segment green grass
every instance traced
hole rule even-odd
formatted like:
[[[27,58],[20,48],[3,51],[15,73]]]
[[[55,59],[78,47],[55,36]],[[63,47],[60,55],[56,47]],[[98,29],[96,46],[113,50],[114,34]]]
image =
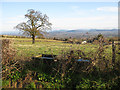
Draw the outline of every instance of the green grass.
[[[3,80],[2,82],[2,86],[5,87],[9,85],[9,80]]]
[[[64,43],[63,41],[59,41],[46,39],[36,39],[36,40],[35,44],[33,44],[31,43],[31,39],[24,38],[20,39],[22,38],[17,38],[13,39],[14,41],[13,46],[17,51],[17,55],[20,56],[22,55],[28,57],[35,56],[39,54],[52,54],[59,55],[62,51],[63,49],[63,51],[72,50],[80,50],[84,51],[87,55],[88,56],[90,55],[86,53],[92,52],[90,53],[95,53],[96,50],[98,50],[98,45],[90,44],[83,44],[85,45],[80,44],[76,44]],[[112,49],[111,45],[109,45],[105,47],[108,47],[105,51],[108,55],[110,57],[112,56],[112,52],[111,47]]]

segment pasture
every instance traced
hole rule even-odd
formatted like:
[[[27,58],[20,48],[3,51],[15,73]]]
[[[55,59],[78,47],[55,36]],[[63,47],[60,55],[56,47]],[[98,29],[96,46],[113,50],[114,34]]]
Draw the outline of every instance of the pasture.
[[[90,53],[94,53],[98,50],[99,46],[100,45],[90,44],[91,43],[85,44],[76,44],[66,43],[63,41],[54,40],[46,39],[36,39],[36,43],[34,44],[31,43],[31,39],[27,39],[27,38],[24,39],[16,38],[11,39],[13,40],[13,44],[12,46],[16,49],[18,54],[17,54],[18,56],[23,55],[28,57],[35,56],[39,54],[53,54],[58,55],[63,52],[65,52],[71,50],[81,50],[87,54],[85,55],[89,56]],[[106,54],[108,54],[111,58],[112,52],[112,46],[110,45],[106,45],[105,48],[106,48],[105,50]]]

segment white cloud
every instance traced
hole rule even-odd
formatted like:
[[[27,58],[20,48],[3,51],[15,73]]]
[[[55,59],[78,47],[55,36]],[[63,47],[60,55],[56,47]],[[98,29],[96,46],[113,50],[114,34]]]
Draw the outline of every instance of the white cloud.
[[[118,26],[118,17],[116,16],[103,16],[99,17],[89,17],[85,18],[87,17],[81,18],[55,18],[51,19],[51,21],[53,25],[53,29],[96,29],[94,28],[99,29],[111,29],[119,27]]]
[[[80,7],[78,6],[71,6],[72,9],[78,9]]]
[[[24,17],[24,15],[18,15],[20,16],[6,18],[3,20],[2,20],[1,24],[2,26],[0,28],[1,32],[4,31],[15,31],[14,27],[18,24],[22,22],[26,21]]]
[[[76,18],[78,17],[72,18],[50,18],[50,22],[52,23],[52,28],[53,30],[60,29],[110,29],[117,28],[118,26],[118,18],[117,14],[116,16],[110,15],[112,16],[108,15],[110,16],[105,15],[107,16],[102,16],[90,17]],[[0,30],[7,31],[15,31],[15,29],[13,29],[16,25],[24,21],[25,21],[24,15],[20,16],[18,16],[9,18],[5,18],[7,19],[3,21],[5,22],[2,22],[2,27],[0,27]]]
[[[17,24],[21,22],[25,21],[24,15],[18,15],[20,16],[12,17],[7,18],[6,22],[4,23],[13,24]]]
[[[100,7],[95,10],[101,11],[110,12],[118,12],[118,7]]]
[[[71,6],[72,11],[73,13],[71,14],[76,15],[85,15],[86,13],[86,11],[79,8],[81,7],[78,6]]]

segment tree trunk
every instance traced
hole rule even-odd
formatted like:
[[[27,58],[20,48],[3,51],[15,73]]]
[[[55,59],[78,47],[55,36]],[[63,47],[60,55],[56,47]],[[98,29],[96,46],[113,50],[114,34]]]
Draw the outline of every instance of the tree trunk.
[[[32,35],[32,44],[36,43],[35,42],[35,35]]]

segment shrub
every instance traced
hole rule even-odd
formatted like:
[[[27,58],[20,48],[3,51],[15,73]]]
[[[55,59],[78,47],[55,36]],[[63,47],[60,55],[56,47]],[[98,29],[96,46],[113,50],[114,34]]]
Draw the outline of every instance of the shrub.
[[[31,84],[26,85],[25,89],[26,88],[29,89],[36,88],[36,86],[34,82],[29,83]]]
[[[12,46],[13,45],[11,45],[13,41],[9,39],[3,39],[2,42],[2,69],[3,67],[2,71],[2,75],[3,79],[7,80],[7,79],[11,78],[12,79],[13,78],[17,80],[19,78],[18,74],[19,72],[19,68],[18,70],[19,66],[18,61],[15,60],[16,51],[15,50]]]

